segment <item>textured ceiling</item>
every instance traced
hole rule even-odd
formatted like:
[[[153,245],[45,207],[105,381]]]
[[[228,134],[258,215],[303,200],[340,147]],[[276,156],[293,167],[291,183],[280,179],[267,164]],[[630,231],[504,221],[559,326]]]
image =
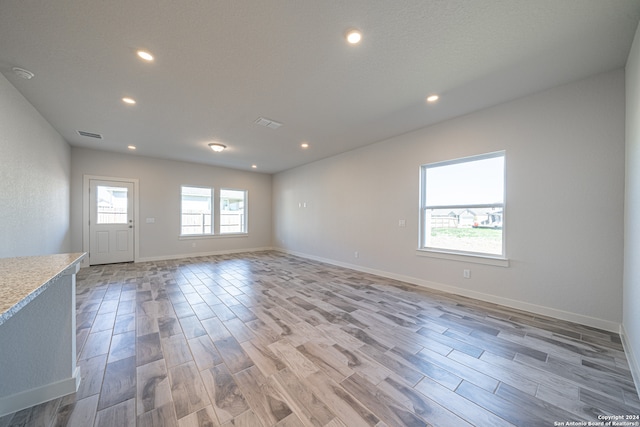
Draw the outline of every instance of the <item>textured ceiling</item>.
[[[277,172],[381,140],[482,108],[601,72],[624,66],[640,16],[640,0],[269,0],[194,0],[186,2],[171,0],[0,0],[0,70],[71,145],[126,153],[129,144],[137,146],[135,154],[245,169],[256,163],[258,172]],[[351,26],[363,30],[363,41],[357,46],[346,45],[344,34]],[[276,131],[253,123],[260,115],[283,123]],[[134,55],[139,48],[150,50],[157,60],[145,64]],[[20,79],[10,70],[17,65],[36,74],[32,80]],[[223,153],[213,153],[206,145],[214,140],[229,146]],[[103,134],[102,141],[79,136],[77,130]],[[437,92],[442,98],[437,104],[427,104],[424,97]],[[129,107],[120,101],[123,96],[135,97],[137,104]],[[311,144],[307,150],[299,148],[302,141]]]

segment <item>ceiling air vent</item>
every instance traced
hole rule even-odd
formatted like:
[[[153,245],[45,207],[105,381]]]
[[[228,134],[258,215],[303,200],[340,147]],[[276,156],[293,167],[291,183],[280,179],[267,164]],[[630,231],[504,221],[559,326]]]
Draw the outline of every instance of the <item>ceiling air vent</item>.
[[[88,137],[98,139],[103,139],[103,136],[100,134],[90,132],[82,131],[79,130],[77,131],[80,136]]]
[[[253,122],[256,123],[256,124],[273,129],[278,129],[283,124],[273,120],[262,117],[260,117]]]

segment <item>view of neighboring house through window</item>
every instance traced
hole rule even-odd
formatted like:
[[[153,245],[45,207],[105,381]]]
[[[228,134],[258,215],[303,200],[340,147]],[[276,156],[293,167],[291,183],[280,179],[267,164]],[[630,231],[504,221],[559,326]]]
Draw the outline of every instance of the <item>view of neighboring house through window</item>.
[[[504,257],[504,243],[505,153],[501,151],[472,157],[424,165],[421,169],[421,222],[420,249],[456,253],[482,255],[494,257]]]
[[[212,188],[204,187],[181,186],[181,235],[206,235],[213,234],[212,217],[212,202],[213,192]]]
[[[96,187],[97,195],[97,216],[96,220],[97,224],[126,224],[128,220],[128,200],[127,195],[128,189],[125,187],[120,187],[102,186],[100,185]]]
[[[243,190],[220,189],[220,234],[231,233],[246,233],[246,210],[247,192]]]

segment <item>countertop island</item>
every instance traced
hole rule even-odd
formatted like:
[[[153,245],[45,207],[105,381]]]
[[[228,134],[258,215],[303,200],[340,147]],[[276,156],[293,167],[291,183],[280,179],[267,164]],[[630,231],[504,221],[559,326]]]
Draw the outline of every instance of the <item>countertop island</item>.
[[[0,259],[0,416],[75,392],[80,380],[80,371],[76,366],[75,323],[75,277],[85,253],[69,253],[41,256],[9,258]]]
[[[8,258],[0,258],[0,325],[41,293],[68,269],[79,263],[85,257],[83,252],[40,256]]]

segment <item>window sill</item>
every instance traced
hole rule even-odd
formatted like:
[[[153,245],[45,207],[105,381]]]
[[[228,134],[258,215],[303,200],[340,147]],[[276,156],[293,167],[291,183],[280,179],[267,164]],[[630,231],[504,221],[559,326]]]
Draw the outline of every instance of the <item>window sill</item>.
[[[248,237],[248,233],[228,233],[224,234],[218,234],[196,235],[181,235],[177,238],[180,240],[193,240],[210,239],[229,238],[244,237]]]
[[[473,254],[453,253],[449,252],[424,249],[416,249],[416,255],[419,256],[456,261],[457,261],[474,263],[509,268],[509,259],[505,258],[488,256]]]

